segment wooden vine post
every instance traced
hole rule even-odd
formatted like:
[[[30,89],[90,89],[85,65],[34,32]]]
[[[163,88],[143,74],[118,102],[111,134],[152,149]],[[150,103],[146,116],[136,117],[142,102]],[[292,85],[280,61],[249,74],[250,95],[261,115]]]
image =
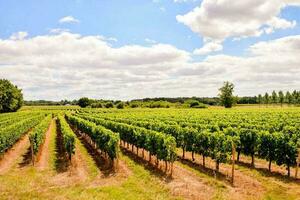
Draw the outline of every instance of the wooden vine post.
[[[33,146],[33,142],[30,142],[31,152],[32,165],[34,166],[35,164],[35,159]]]
[[[68,151],[70,163],[72,164],[72,151],[71,146],[70,146]]]
[[[234,142],[232,142],[232,174],[231,181],[233,185],[234,183],[234,178],[235,164],[235,160],[236,148]]]
[[[119,160],[118,156],[115,160],[115,166],[114,167],[117,172],[119,169]]]
[[[116,157],[113,159],[112,160],[113,164],[112,162],[113,165],[113,169],[114,171],[118,171],[119,169],[119,151],[117,151]]]
[[[298,154],[296,162],[296,167],[295,176],[296,180],[298,175],[298,170],[300,162],[300,147],[298,150]]]

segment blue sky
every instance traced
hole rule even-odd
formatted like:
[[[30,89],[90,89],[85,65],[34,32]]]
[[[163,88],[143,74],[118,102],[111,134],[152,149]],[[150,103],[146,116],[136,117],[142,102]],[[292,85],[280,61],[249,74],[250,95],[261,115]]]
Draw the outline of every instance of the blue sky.
[[[128,46],[132,47],[137,45],[142,52],[143,47],[149,47],[146,51],[154,51],[152,47],[160,44],[173,46],[177,51],[182,53],[177,63],[178,66],[187,67],[183,69],[170,69],[168,73],[161,77],[161,81],[148,86],[150,91],[143,94],[131,93],[127,95],[120,95],[106,94],[110,98],[117,98],[126,99],[149,96],[215,96],[217,91],[213,88],[213,92],[202,92],[198,89],[191,90],[185,86],[180,87],[181,79],[198,78],[196,77],[186,77],[176,71],[184,71],[183,75],[194,70],[204,73],[198,76],[205,74],[205,70],[214,70],[219,64],[216,60],[222,56],[231,56],[230,59],[239,58],[248,58],[251,46],[266,41],[277,41],[278,39],[296,36],[300,34],[300,3],[296,0],[275,0],[283,5],[275,7],[272,3],[266,5],[266,10],[256,16],[255,12],[259,5],[254,5],[257,0],[252,1],[253,8],[249,8],[240,3],[227,8],[226,4],[218,7],[217,0],[206,1],[196,0],[189,0],[178,2],[171,0],[85,0],[22,1],[12,0],[8,1],[0,0],[0,38],[3,42],[12,41],[19,48],[21,41],[12,39],[12,34],[27,33],[21,38],[23,42],[40,36],[47,37],[45,41],[51,37],[69,33],[69,37],[76,40],[73,36],[77,33],[83,39],[87,40],[91,37],[99,36],[104,37],[108,47],[114,50],[123,49]],[[43,98],[42,87],[25,86],[25,79],[21,80],[7,71],[0,74],[4,78],[8,76],[23,87],[25,91],[32,94],[26,96],[30,99]],[[237,33],[234,28],[230,31],[217,26],[231,26],[231,20],[239,22],[239,18],[234,18],[235,14],[229,14],[238,11],[242,13],[253,9],[254,14],[250,12],[236,26],[246,25]],[[71,98],[76,98],[81,95],[80,91],[72,91],[69,95],[45,96],[50,99]],[[168,94],[169,89],[162,90],[161,84],[167,84],[174,85],[173,80],[177,80],[178,88]],[[248,87],[245,82],[246,87],[236,90],[241,95],[252,95],[254,90]],[[290,86],[277,83],[260,91],[269,90],[277,87],[284,90]],[[28,62],[12,63],[8,60],[1,64],[10,63],[6,70],[11,70],[12,65],[20,67],[22,64],[27,66]],[[68,16],[79,21],[62,23],[58,21]],[[221,80],[212,75],[211,79],[218,79],[220,83],[225,80],[240,80],[230,76]],[[30,65],[46,71],[43,64],[32,62]],[[103,73],[104,68],[101,62],[93,67]],[[104,97],[92,91],[86,94],[96,98]],[[212,57],[214,62],[213,67],[208,68],[207,60],[211,61]],[[215,80],[205,83],[214,86],[219,82]],[[136,74],[129,71],[123,72],[134,78]],[[202,7],[205,12],[198,10],[193,13],[193,9]],[[40,58],[39,54],[31,53],[31,57]],[[258,35],[253,36],[254,31],[264,31]],[[153,69],[157,67],[154,62],[148,68]],[[272,33],[266,33],[268,27],[273,29]],[[220,10],[216,13],[209,13],[212,9]],[[210,17],[205,21],[202,16],[206,15]],[[49,33],[55,29],[60,30],[56,33]],[[248,23],[252,20],[256,21],[255,25]],[[150,74],[143,74],[145,80]],[[159,93],[153,92],[159,86]],[[167,62],[162,60],[161,67]],[[56,81],[52,78],[48,84]],[[133,83],[125,81],[128,86]],[[219,36],[213,33],[220,31]],[[153,71],[152,76],[159,72]],[[172,62],[168,66],[176,65]],[[188,54],[188,59],[183,57]],[[297,84],[293,83],[290,88]],[[214,22],[213,27],[210,21]],[[208,48],[203,49],[207,44]],[[218,59],[221,65],[222,60]],[[62,65],[61,70],[65,70]],[[139,65],[139,69],[144,68]],[[257,66],[262,65],[258,62]],[[228,68],[223,70],[228,71]]]
[[[176,16],[187,13],[200,4],[200,0],[181,3],[174,3],[173,0],[160,0],[156,1],[148,0],[90,0],[86,1],[80,0],[57,1],[59,0],[47,1],[22,1],[12,0],[8,1],[0,0],[0,10],[1,14],[0,23],[1,30],[0,35],[1,38],[8,38],[12,34],[19,31],[27,31],[31,37],[48,33],[50,29],[57,28],[64,28],[76,33],[83,35],[103,35],[109,37],[115,37],[119,41],[112,44],[116,47],[129,44],[136,44],[147,45],[146,38],[162,43],[172,44],[180,49],[191,51],[202,46],[203,42],[201,36],[191,30],[186,26],[176,20]],[[259,37],[250,38],[235,42],[227,40],[224,47],[224,51],[232,55],[237,55],[241,54],[241,48],[245,49],[250,45],[258,41],[274,39],[285,36],[296,34],[300,32],[300,27],[298,22],[296,28],[277,31],[272,34]],[[289,20],[295,20],[300,23],[300,9],[297,7],[287,7],[281,12],[281,16]],[[65,16],[72,16],[81,22],[77,24],[61,24],[57,21]]]
[[[162,43],[169,43],[175,45],[179,48],[190,50],[202,44],[202,42],[197,35],[193,33],[190,29],[177,22],[175,18],[177,14],[185,14],[199,3],[172,3],[172,0],[155,3],[150,0],[102,0],[76,1],[72,0],[66,1],[19,1],[13,0],[11,1],[1,1],[0,6],[1,15],[0,24],[2,30],[0,34],[1,38],[8,38],[12,33],[20,31],[26,31],[32,36],[46,34],[53,28],[65,28],[69,29],[73,32],[85,35],[103,35],[109,37],[116,37],[119,41],[113,45],[119,46],[127,44],[146,44],[145,38],[152,39]],[[77,24],[59,24],[58,20],[63,17],[71,15],[81,22]]]

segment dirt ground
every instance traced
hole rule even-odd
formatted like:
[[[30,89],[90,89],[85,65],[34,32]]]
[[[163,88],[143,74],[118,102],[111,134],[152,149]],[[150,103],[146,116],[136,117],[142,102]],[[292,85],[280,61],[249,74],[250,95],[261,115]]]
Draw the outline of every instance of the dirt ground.
[[[0,175],[1,175],[7,172],[16,162],[19,157],[23,155],[26,150],[30,145],[28,134],[25,134],[14,146],[5,153],[0,161]]]

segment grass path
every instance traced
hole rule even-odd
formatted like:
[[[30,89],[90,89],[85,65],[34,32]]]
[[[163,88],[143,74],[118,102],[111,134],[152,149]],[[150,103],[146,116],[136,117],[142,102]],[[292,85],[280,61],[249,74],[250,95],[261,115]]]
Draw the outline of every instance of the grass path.
[[[49,160],[50,154],[49,147],[50,143],[51,135],[53,135],[53,131],[52,131],[55,121],[52,119],[50,123],[49,127],[46,133],[45,134],[45,140],[40,149],[40,151],[38,155],[38,159],[36,163],[36,167],[40,169],[40,170],[44,170],[48,168],[49,166]]]
[[[76,138],[76,149],[80,154],[80,155],[84,161],[87,169],[89,178],[90,180],[93,179],[100,173],[95,162],[91,156],[89,155],[87,150],[78,138]]]
[[[50,170],[53,171],[55,170],[56,164],[56,155],[55,157],[56,151],[56,142],[57,132],[57,128],[56,119],[53,119],[53,125],[50,133],[49,142],[49,153],[48,166],[50,166]]]

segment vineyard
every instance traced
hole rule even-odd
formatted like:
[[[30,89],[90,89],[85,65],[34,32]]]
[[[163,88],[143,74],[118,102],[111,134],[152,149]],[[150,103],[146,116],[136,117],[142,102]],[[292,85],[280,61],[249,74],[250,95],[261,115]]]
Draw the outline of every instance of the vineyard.
[[[75,107],[65,108],[57,106],[52,108],[28,108],[18,112],[0,115],[0,196],[11,200],[13,193],[22,199],[31,199],[37,197],[44,199],[55,196],[60,199],[183,199],[300,199],[300,179],[298,173],[300,154],[300,109],[295,107],[253,108],[241,108],[229,109],[211,108],[203,110],[193,109],[82,109]],[[12,184],[21,176],[25,178],[18,185]]]

